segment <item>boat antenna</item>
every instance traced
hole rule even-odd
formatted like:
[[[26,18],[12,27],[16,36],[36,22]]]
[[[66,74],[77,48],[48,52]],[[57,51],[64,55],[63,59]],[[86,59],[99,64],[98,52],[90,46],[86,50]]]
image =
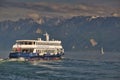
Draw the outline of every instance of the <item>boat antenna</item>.
[[[43,35],[46,37],[46,41],[49,41],[49,34],[47,32]]]

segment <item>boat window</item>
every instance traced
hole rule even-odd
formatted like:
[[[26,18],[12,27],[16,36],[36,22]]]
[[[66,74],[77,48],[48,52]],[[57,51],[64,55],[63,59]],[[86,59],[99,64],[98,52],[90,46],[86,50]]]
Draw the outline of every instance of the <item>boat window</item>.
[[[35,45],[35,42],[29,42],[25,41],[23,42],[19,42],[16,44],[27,45]]]
[[[32,42],[28,42],[29,45],[32,45]]]
[[[27,45],[27,42],[25,42],[25,45]]]
[[[33,49],[22,49],[22,52],[26,52],[24,53],[29,52],[33,52]]]
[[[35,45],[35,42],[31,43],[34,45]]]
[[[62,44],[58,43],[37,43],[37,45],[54,45],[58,46]]]

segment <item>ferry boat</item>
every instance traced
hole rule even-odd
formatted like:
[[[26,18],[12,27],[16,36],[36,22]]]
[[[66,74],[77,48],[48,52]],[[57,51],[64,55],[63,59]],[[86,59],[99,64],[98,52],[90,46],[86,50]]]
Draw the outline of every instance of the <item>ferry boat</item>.
[[[9,58],[16,59],[22,58],[32,60],[32,59],[35,60],[33,59],[42,60],[52,60],[61,59],[62,55],[64,55],[64,50],[61,44],[61,41],[57,40],[49,40],[49,34],[47,33],[43,35],[47,36],[46,37],[46,40],[41,40],[43,39],[39,38],[36,40],[16,40],[16,43],[13,45],[12,50],[9,55]]]

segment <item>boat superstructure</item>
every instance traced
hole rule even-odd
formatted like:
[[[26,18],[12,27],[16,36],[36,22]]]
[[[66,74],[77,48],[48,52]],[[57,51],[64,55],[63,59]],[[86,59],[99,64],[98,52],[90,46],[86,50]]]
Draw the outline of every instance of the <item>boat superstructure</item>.
[[[22,57],[27,58],[34,58],[43,59],[47,59],[62,58],[60,57],[64,54],[64,50],[61,44],[61,41],[57,40],[49,40],[49,34],[47,33],[43,35],[47,36],[46,37],[46,40],[41,40],[43,39],[39,38],[36,40],[16,40],[16,43],[13,45],[11,53],[9,54],[9,58],[18,58]]]

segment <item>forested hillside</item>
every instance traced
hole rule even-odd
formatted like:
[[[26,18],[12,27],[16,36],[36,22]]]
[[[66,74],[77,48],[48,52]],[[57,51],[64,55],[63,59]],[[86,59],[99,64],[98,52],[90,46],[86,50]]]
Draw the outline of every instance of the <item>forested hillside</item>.
[[[70,51],[72,50],[76,51],[81,50],[99,50],[102,46],[107,51],[120,51],[120,17],[101,17],[89,16],[85,17],[81,16],[76,16],[71,18],[55,17],[41,17],[38,19],[26,18],[28,19],[20,19],[17,21],[9,21],[11,20],[1,21],[0,24],[0,50],[9,50],[15,42],[15,40],[20,39],[38,39],[36,38],[41,37],[44,39],[46,38],[42,35],[46,32],[47,32],[50,34],[50,38],[53,39],[62,40],[63,47],[64,47],[66,51]]]

